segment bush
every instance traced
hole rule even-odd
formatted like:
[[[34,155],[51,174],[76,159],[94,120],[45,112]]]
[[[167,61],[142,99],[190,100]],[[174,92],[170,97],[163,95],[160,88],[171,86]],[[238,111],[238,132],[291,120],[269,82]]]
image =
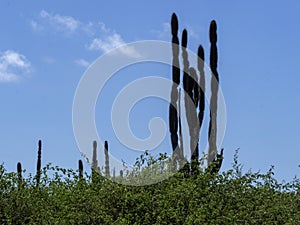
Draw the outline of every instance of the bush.
[[[118,184],[106,179],[99,174],[94,175],[93,181],[87,173],[82,181],[78,176],[78,172],[48,165],[42,169],[40,186],[36,187],[36,180],[32,175],[20,182],[16,173],[10,173],[5,170],[4,166],[0,164],[0,224],[125,224],[299,224],[300,218],[300,200],[299,191],[300,183],[297,178],[288,183],[280,183],[274,178],[273,167],[266,174],[249,172],[243,174],[240,166],[236,159],[233,168],[220,174],[213,175],[203,172],[195,175],[187,176],[179,172],[167,179],[156,184],[145,186],[129,186]],[[146,167],[140,171],[147,171]],[[46,174],[52,174],[51,178]]]

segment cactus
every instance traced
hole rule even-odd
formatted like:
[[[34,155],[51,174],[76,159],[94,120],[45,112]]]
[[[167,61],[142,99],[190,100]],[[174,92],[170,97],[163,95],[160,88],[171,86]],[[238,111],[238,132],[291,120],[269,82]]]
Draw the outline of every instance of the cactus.
[[[204,116],[205,102],[205,83],[204,62],[204,50],[202,46],[201,44],[198,48],[198,60],[197,65],[199,73],[200,78],[199,81],[199,85],[195,83],[195,87],[194,85],[195,90],[194,95],[198,96],[196,101],[195,102],[198,100],[199,104],[198,119],[197,129],[195,132],[195,139],[198,138],[196,143],[195,141],[195,145],[196,144],[195,150],[192,155],[192,162],[191,167],[192,173],[198,173],[199,167],[199,140],[200,130],[202,126]],[[192,72],[196,74],[196,71]],[[197,107],[197,104],[195,104],[195,107]]]
[[[18,182],[21,183],[22,181],[22,166],[20,162],[17,163],[17,168]]]
[[[97,152],[97,143],[94,139],[93,144],[93,148],[92,163],[91,167],[92,171],[92,181],[93,183],[96,182],[97,178],[96,180],[97,175],[96,175],[98,168]]]
[[[211,44],[210,51],[210,66],[212,74],[211,85],[211,90],[212,92],[210,102],[210,119],[208,136],[209,142],[208,161],[208,165],[213,161],[217,153],[216,141],[217,127],[217,107],[218,89],[219,77],[217,69],[218,54],[217,49],[217,27],[216,23],[213,19],[210,24],[209,36]]]
[[[178,158],[179,156],[179,168],[181,168],[183,163],[184,163],[183,145],[182,129],[181,118],[181,89],[179,89],[178,107],[179,118],[178,123],[179,121],[179,140],[180,146],[179,153]]]
[[[182,159],[183,155],[182,148],[183,147],[178,145],[178,90],[177,86],[178,86],[180,82],[180,78],[179,55],[179,40],[177,35],[178,33],[178,21],[177,17],[175,13],[173,13],[171,20],[172,45],[172,52],[173,56],[172,63],[172,79],[173,81],[171,93],[171,100],[169,108],[169,127],[170,133],[173,152],[174,156],[175,154],[175,159]]]
[[[187,32],[185,28],[182,33],[182,54],[184,70],[183,75],[183,86],[185,93],[184,97],[185,101],[186,116],[188,124],[190,137],[190,146],[192,166],[191,170],[196,170],[198,162],[199,154],[198,144],[199,136],[199,122],[197,116],[197,108],[199,101],[199,91],[198,80],[196,72],[194,68],[190,67],[187,50],[186,50],[188,38],[187,37]]]
[[[38,187],[40,182],[41,170],[41,154],[42,146],[42,142],[40,139],[38,142],[38,154],[37,165],[36,180],[37,181],[36,186]]]
[[[97,170],[98,166],[97,153],[97,143],[94,139],[93,144],[93,148],[92,163],[92,170]]]
[[[193,93],[193,100],[194,104],[191,108],[191,115],[190,117],[192,126],[190,128],[189,126],[190,133],[190,137],[191,157],[191,171],[192,173],[196,173],[198,169],[199,163],[199,145],[198,147],[200,129],[199,122],[197,115],[197,107],[199,103],[199,88],[196,70],[192,67],[191,67],[189,71],[190,73],[191,89],[193,90],[192,95]]]
[[[110,177],[109,161],[108,147],[108,143],[109,142],[105,141],[104,146],[105,162],[105,175],[107,178]]]
[[[198,112],[199,128],[201,129],[203,121],[204,116],[205,104],[205,80],[204,63],[204,59],[205,61],[204,54],[204,50],[201,44],[198,49],[198,69],[200,76],[199,87],[200,85],[199,96],[199,114]]]
[[[79,179],[82,180],[83,178],[83,164],[82,160],[80,160],[78,161],[79,175]]]

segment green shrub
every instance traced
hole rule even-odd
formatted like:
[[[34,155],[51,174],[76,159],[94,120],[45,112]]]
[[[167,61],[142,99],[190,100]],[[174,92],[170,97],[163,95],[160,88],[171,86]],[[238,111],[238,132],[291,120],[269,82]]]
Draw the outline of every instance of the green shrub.
[[[23,178],[21,187],[19,184],[18,173],[8,173],[2,164],[0,167],[0,224],[117,224],[299,224],[300,218],[300,200],[299,191],[300,183],[298,179],[288,183],[280,183],[274,178],[273,167],[266,173],[256,173],[250,172],[242,173],[240,164],[236,160],[232,169],[213,175],[203,172],[199,174],[186,177],[180,171],[167,179],[155,184],[146,186],[127,186],[112,182],[99,174],[93,178],[97,182],[92,182],[91,176],[85,174],[82,180],[78,177],[78,171],[54,167],[49,164],[41,170],[41,178],[39,187],[37,189],[35,179],[31,176]],[[135,171],[136,174],[145,172],[155,161],[152,156],[150,165]],[[149,158],[144,158],[146,166]]]

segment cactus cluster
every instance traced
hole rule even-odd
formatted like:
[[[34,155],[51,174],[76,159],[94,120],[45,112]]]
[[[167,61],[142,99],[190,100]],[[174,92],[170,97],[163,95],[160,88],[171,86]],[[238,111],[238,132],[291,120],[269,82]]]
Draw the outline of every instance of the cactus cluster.
[[[189,142],[191,157],[191,165],[188,169],[191,173],[195,173],[199,168],[199,138],[200,132],[203,122],[205,106],[205,83],[204,60],[204,50],[202,44],[198,48],[198,56],[197,67],[199,75],[199,79],[195,68],[190,66],[187,49],[188,37],[188,33],[186,29],[182,30],[181,50],[183,69],[183,78],[182,78],[184,94],[184,104],[186,117],[189,130],[190,144]],[[182,120],[180,98],[181,89],[180,84],[179,48],[178,31],[178,20],[176,14],[173,12],[171,20],[172,48],[172,77],[173,83],[171,93],[171,99],[169,109],[169,127],[173,152],[176,160],[185,158],[184,157],[183,141],[181,127]],[[213,78],[211,80],[211,90],[212,92],[210,102],[210,118],[208,135],[209,147],[207,163],[208,167],[212,162],[219,161],[218,166],[220,169],[222,161],[219,159],[223,158],[223,151],[219,154],[217,154],[216,138],[217,130],[217,105],[219,78],[217,67],[218,56],[217,49],[217,26],[215,20],[211,21],[209,34],[211,46],[210,49],[210,66]]]
[[[96,172],[96,171],[100,172],[100,168],[98,167],[97,152],[97,142],[95,141],[93,141],[93,147],[92,164],[91,166],[92,170],[92,174]],[[105,172],[105,177],[109,178],[110,176],[109,158],[108,147],[108,141],[105,141],[104,143],[104,147],[105,163],[104,174]]]
[[[198,51],[197,70],[190,65],[187,48],[188,40],[188,33],[186,29],[182,30],[181,45],[178,36],[178,19],[175,13],[173,13],[171,19],[172,49],[172,79],[173,81],[169,109],[169,129],[173,153],[174,165],[177,168],[181,168],[184,164],[183,170],[185,174],[196,173],[199,171],[199,138],[200,132],[203,122],[205,110],[205,88],[206,82],[205,78],[204,61],[205,59],[203,46],[199,44]],[[219,155],[216,144],[217,136],[217,117],[219,82],[219,75],[217,70],[218,60],[217,37],[217,26],[216,21],[212,20],[210,24],[209,35],[210,43],[210,68],[212,77],[211,82],[211,94],[210,103],[208,139],[209,147],[207,160],[208,170],[213,173],[218,172],[222,164],[223,158],[223,148]],[[183,87],[184,93],[184,100],[185,114],[187,122],[190,139],[189,144],[189,149],[191,157],[190,163],[186,164],[187,160],[184,155],[184,147],[182,133],[181,92]],[[42,141],[38,140],[38,152],[36,178],[36,186],[39,187],[41,176],[41,161]],[[97,142],[93,140],[92,165],[91,163],[92,177],[96,171],[101,172],[98,166],[97,153]],[[105,160],[104,173],[106,178],[110,177],[109,157],[108,148],[108,142],[104,141],[104,154]],[[79,180],[83,179],[83,163],[79,159],[78,164]],[[20,162],[17,165],[17,173],[20,184],[22,183],[22,166]],[[183,67],[182,88],[180,84],[181,77],[180,60],[180,49]],[[113,174],[112,176],[115,180],[115,168],[113,168]],[[124,171],[120,170],[120,177],[123,177]]]

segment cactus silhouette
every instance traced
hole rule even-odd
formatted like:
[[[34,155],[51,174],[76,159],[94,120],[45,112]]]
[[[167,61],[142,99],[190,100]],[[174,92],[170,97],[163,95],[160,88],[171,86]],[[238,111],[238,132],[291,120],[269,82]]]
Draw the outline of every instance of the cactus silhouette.
[[[96,175],[98,168],[97,152],[97,142],[95,141],[93,141],[93,148],[92,163],[91,167],[92,171],[92,182],[95,182],[96,181],[97,173]],[[100,172],[99,170],[98,172]]]
[[[109,142],[105,141],[104,146],[105,162],[105,175],[107,178],[110,177],[110,173],[109,162],[108,145],[108,143]]]
[[[92,168],[93,170],[97,170],[98,166],[97,153],[97,142],[95,141],[93,141],[93,148],[92,163]]]
[[[211,88],[210,111],[210,116],[209,129],[208,136],[209,142],[208,161],[208,165],[213,161],[217,153],[216,141],[217,127],[217,103],[218,93],[219,77],[217,69],[218,54],[217,49],[217,28],[216,21],[212,20],[210,24],[209,36],[211,45],[210,50],[210,66],[212,74],[211,84]]]
[[[41,173],[41,156],[42,146],[42,142],[40,139],[38,142],[38,152],[37,167],[36,178],[37,184],[36,182],[37,187],[39,186]]]
[[[197,107],[199,103],[199,89],[197,75],[196,70],[192,67],[190,67],[190,80],[191,84],[190,87],[192,90],[193,97],[193,101],[194,105],[190,108],[191,112],[190,118],[191,120],[190,124],[192,124],[193,125],[189,126],[190,134],[190,138],[191,158],[191,172],[194,173],[198,170],[199,152],[199,148],[198,144],[199,140],[199,135],[200,129],[199,122],[197,114]]]
[[[199,128],[201,129],[203,121],[204,116],[205,104],[205,81],[204,62],[205,58],[204,55],[204,50],[201,44],[198,48],[198,70],[200,75],[200,79],[199,84],[200,84],[199,97],[199,114],[198,112]]]
[[[198,144],[199,136],[199,121],[197,117],[197,108],[199,101],[199,91],[198,80],[196,72],[194,68],[190,66],[188,58],[187,46],[188,38],[187,30],[185,28],[182,33],[182,42],[181,44],[183,64],[184,69],[183,74],[183,87],[185,92],[184,96],[186,116],[189,129],[190,141],[190,146],[192,166],[191,171],[196,170],[198,162],[199,154]]]
[[[82,160],[79,160],[78,163],[79,175],[79,179],[82,180],[83,178],[83,164]]]
[[[20,162],[17,163],[17,168],[18,182],[21,183],[22,181],[22,166]]]
[[[178,106],[178,110],[179,116],[178,120],[179,126],[179,143],[180,145],[178,157],[179,159],[179,167],[180,169],[185,162],[183,150],[183,141],[182,132],[181,115],[181,90],[179,87],[179,91]]]
[[[177,86],[180,84],[180,77],[179,54],[179,40],[177,34],[178,36],[178,21],[177,17],[175,13],[173,13],[171,20],[172,45],[172,79],[173,81],[171,93],[171,100],[169,108],[169,127],[170,133],[173,152],[174,156],[175,154],[175,159],[182,159],[183,157],[182,146],[178,146],[178,98],[179,100],[178,95],[179,95]]]

